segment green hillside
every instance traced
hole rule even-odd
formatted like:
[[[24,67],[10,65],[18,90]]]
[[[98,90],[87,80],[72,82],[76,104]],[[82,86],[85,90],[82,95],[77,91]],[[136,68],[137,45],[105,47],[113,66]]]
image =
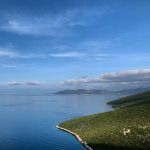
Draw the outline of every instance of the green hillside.
[[[109,103],[116,107],[121,106],[125,107],[125,108],[118,109],[113,111],[109,112],[102,113],[89,116],[71,120],[63,123],[59,124],[59,126],[67,129],[80,135],[81,138],[88,143],[88,145],[94,149],[95,150],[130,150],[149,150],[150,148],[150,96],[150,92],[146,92],[144,93],[128,97],[114,101]],[[124,106],[129,106],[131,107],[126,107]],[[132,103],[135,102],[134,104]]]
[[[150,101],[150,91],[148,91],[138,94],[130,96],[124,97],[125,98],[120,98],[120,99],[108,102],[108,104],[112,105],[115,109],[116,107],[119,108],[130,106],[144,103],[149,103]]]

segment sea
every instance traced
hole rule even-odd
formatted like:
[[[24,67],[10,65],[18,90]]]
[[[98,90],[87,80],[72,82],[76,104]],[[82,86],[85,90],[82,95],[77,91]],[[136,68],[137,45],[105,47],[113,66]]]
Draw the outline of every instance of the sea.
[[[52,90],[46,89],[38,89],[34,88],[30,89],[20,88],[12,88],[8,89],[0,89],[0,150],[85,150],[86,148],[77,141],[76,138],[71,135],[56,128],[56,125],[64,121],[75,118],[92,114],[110,111],[112,110],[112,106],[105,104],[109,101],[120,97],[123,95],[81,95],[83,94],[77,95],[60,95],[54,94]]]

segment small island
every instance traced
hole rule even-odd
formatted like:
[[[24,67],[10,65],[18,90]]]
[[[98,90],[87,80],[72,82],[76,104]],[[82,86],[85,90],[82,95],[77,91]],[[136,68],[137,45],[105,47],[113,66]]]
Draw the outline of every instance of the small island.
[[[71,120],[61,123],[57,126],[59,129],[63,130],[72,134],[85,146],[89,149],[92,150],[128,150],[149,150],[150,146],[150,91],[148,91],[143,93],[134,95],[119,99],[114,101],[108,102],[108,104],[112,105],[112,107],[116,108],[114,111],[97,114],[79,118]]]

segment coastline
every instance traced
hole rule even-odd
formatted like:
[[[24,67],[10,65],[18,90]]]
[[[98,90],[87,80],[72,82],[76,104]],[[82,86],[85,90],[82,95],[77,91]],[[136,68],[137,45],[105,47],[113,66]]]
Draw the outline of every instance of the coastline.
[[[81,144],[89,150],[94,150],[89,146],[88,145],[85,140],[84,142],[81,137],[77,134],[65,128],[59,126],[59,124],[55,127],[61,130],[69,133],[73,135]]]

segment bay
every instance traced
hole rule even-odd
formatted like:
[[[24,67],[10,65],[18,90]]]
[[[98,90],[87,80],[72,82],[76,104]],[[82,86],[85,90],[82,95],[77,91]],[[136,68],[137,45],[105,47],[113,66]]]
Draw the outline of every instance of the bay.
[[[56,126],[59,123],[66,120],[91,114],[108,111],[112,110],[111,106],[110,106],[105,103],[109,100],[115,99],[122,96],[112,95],[66,95],[46,94],[48,91],[41,90],[42,92],[37,91],[32,89],[33,90],[20,90],[14,89],[16,90],[11,90],[7,91],[3,90],[0,91],[0,150],[85,150],[85,148],[71,135],[57,129]]]

